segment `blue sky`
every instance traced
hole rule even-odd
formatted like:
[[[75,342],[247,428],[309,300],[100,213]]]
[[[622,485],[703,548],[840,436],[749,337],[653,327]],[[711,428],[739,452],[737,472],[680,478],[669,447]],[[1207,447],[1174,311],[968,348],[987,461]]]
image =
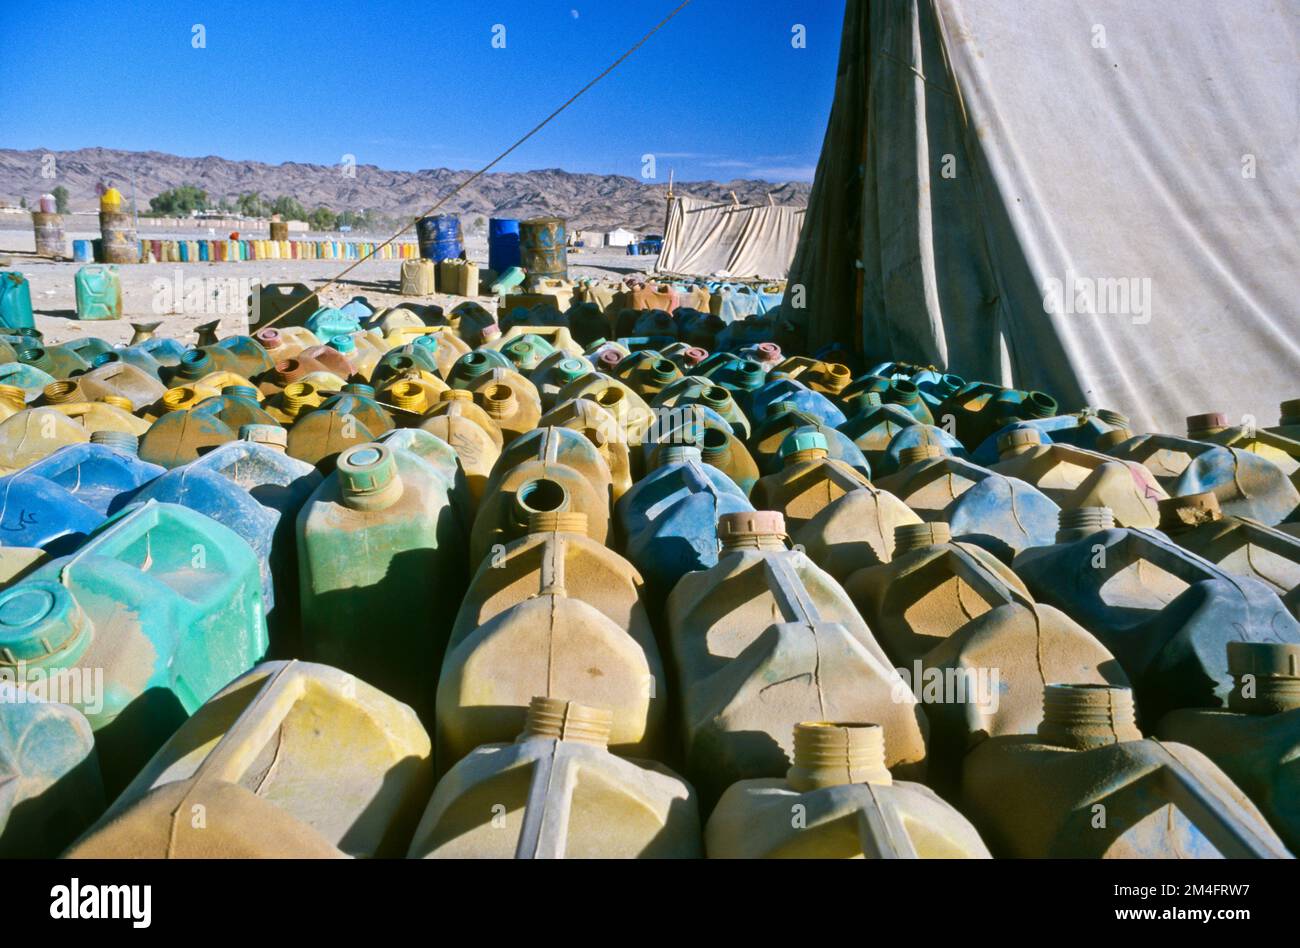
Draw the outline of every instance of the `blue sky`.
[[[370,0],[297,2],[74,2],[66,0],[0,0],[0,89],[4,90],[6,121],[0,147],[66,149],[95,146],[269,162],[296,161],[330,164],[351,153],[358,163],[403,170],[438,167],[473,168],[487,161],[610,63],[673,7],[679,0]],[[695,0],[626,62],[497,168],[516,171],[547,168],[638,176],[644,154],[656,154],[658,178],[673,168],[680,179],[812,180],[833,92],[844,0]],[[793,24],[806,28],[806,49],[792,46]],[[505,49],[492,47],[495,25],[505,26]],[[206,48],[193,48],[195,24],[204,27]]]

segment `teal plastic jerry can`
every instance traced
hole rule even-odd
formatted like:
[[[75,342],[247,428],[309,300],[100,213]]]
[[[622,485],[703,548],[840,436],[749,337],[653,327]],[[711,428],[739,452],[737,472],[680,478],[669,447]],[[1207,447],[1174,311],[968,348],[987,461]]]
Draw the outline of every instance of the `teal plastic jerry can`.
[[[75,275],[75,290],[77,318],[83,320],[100,320],[119,319],[122,315],[122,290],[117,265],[94,265],[80,268]]]
[[[1,271],[0,276],[0,326],[11,329],[26,328],[34,328],[33,311],[29,285],[25,277],[20,273],[12,271]]]
[[[268,643],[258,559],[246,542],[227,528],[200,513],[175,505],[152,502],[130,506],[98,529],[74,554],[49,561],[0,594],[0,657],[20,683],[59,672],[71,690],[62,696],[85,714],[95,732],[106,790],[111,797],[127,783],[180,724],[212,695],[263,659]]]

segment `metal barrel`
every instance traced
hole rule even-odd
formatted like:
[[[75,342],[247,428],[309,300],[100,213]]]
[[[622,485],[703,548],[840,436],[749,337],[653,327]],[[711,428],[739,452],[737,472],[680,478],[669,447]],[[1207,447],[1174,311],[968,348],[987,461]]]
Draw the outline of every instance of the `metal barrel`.
[[[38,256],[61,258],[66,257],[66,244],[62,216],[58,214],[36,211],[32,213],[35,238],[35,249]]]
[[[133,227],[131,213],[100,211],[103,263],[133,264],[141,261],[141,251]]]
[[[489,223],[489,268],[499,275],[505,273],[509,268],[520,266],[520,221],[516,219],[508,219],[490,218]]]
[[[453,215],[437,215],[419,219],[417,223],[417,239],[422,257],[438,262],[443,260],[459,258],[462,252],[460,219]]]
[[[562,218],[544,217],[522,221],[520,227],[520,249],[521,265],[531,279],[542,278],[567,279],[566,223]]]

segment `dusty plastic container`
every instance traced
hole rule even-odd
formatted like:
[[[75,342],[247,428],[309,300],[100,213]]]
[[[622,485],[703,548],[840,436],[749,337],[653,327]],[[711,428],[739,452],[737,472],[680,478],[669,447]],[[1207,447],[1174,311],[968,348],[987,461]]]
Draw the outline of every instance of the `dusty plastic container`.
[[[315,408],[299,415],[289,430],[287,450],[290,455],[313,464],[325,472],[332,471],[336,460],[342,452],[373,440],[395,426],[389,412],[373,398],[373,391],[367,386],[348,385],[343,392],[325,399]]]
[[[736,780],[783,775],[788,767],[794,724],[814,718],[872,720],[885,727],[888,765],[900,777],[924,775],[927,726],[921,709],[839,584],[802,554],[784,546],[785,527],[778,513],[763,511],[723,515],[717,524],[723,551],[714,567],[684,575],[668,599],[667,614],[687,772],[708,808]]]
[[[239,430],[245,425],[277,425],[276,419],[263,409],[258,401],[256,390],[245,386],[226,386],[219,397],[207,399],[190,408],[171,411],[159,418],[142,437],[139,448],[140,458],[170,469],[193,461],[214,447],[237,439]]]
[[[572,382],[595,371],[594,367],[585,356],[572,356],[562,351],[557,350],[541,361],[528,377],[538,391],[543,411],[548,411],[556,405],[559,391]]]
[[[868,484],[854,488],[828,504],[791,534],[791,539],[818,565],[841,583],[857,570],[890,562],[895,550],[895,531],[899,526],[923,523],[921,519],[903,502],[889,493]]]
[[[730,786],[714,809],[705,828],[706,850],[709,858],[992,858],[975,829],[958,811],[923,784],[894,780],[885,764],[884,730],[877,724],[806,722],[795,725],[793,763],[785,777],[742,781]]]
[[[284,454],[285,432],[277,426],[268,426],[267,432],[278,434],[278,444],[239,439],[219,446],[195,460],[162,475],[139,491],[133,499],[177,504],[193,509],[219,522],[244,539],[258,556],[262,577],[263,604],[267,612],[273,655],[297,654],[298,590],[294,521],[301,506],[321,482],[321,473],[311,465]]]
[[[499,429],[489,416],[471,400],[468,392],[449,390],[441,395],[439,401],[420,422],[420,429],[433,434],[452,447],[458,457],[467,482],[471,510],[476,509],[483,495],[493,468],[500,456],[502,439]]]
[[[297,357],[302,351],[322,344],[320,339],[304,326],[287,326],[280,325],[259,330],[252,337],[262,346],[273,361],[277,363]]]
[[[656,609],[685,573],[714,566],[718,559],[717,525],[720,514],[754,511],[743,491],[722,472],[703,462],[699,449],[669,444],[659,455],[661,466],[636,483],[617,503],[616,513],[627,556],[645,578]]]
[[[86,443],[89,439],[89,432],[65,414],[52,407],[39,407],[18,412],[0,423],[0,474],[13,473],[67,445]]]
[[[557,404],[542,415],[538,422],[538,428],[561,427],[581,432],[597,448],[609,471],[611,482],[611,500],[616,502],[632,487],[634,478],[633,459],[635,455],[623,435],[622,429],[614,415],[594,400],[586,398],[572,398]]]
[[[540,399],[535,388],[516,372],[508,373],[504,370],[494,370],[491,374],[480,377],[470,388],[475,402],[493,421],[501,431],[504,443],[508,444],[516,438],[536,428],[542,411]],[[525,382],[527,386],[520,386],[516,382]]]
[[[664,409],[679,408],[697,404],[711,409],[719,414],[731,425],[733,433],[743,440],[748,441],[751,435],[751,424],[746,414],[736,402],[729,390],[702,376],[686,376],[666,386],[651,403],[654,410],[661,413]]]
[[[552,427],[534,430],[510,444],[500,457],[487,484],[470,536],[470,563],[476,567],[495,547],[523,535],[529,515],[534,512],[581,512],[586,514],[586,532],[594,541],[605,543],[609,535],[612,479],[607,466],[596,447],[581,433],[572,429]]]
[[[1158,531],[1114,528],[1107,511],[1089,508],[1063,512],[1056,544],[1020,553],[1012,566],[1038,601],[1055,606],[1075,619],[1113,653],[1134,684],[1144,721],[1153,723],[1174,707],[1223,707],[1233,684],[1224,653],[1227,640],[1300,643],[1300,625],[1271,588],[1255,579],[1233,576],[1209,561],[1187,551]]]
[[[0,527],[7,572],[20,571],[30,563],[31,557],[15,551],[39,550],[56,555],[71,553],[105,520],[105,514],[83,502],[54,480],[30,473],[33,465],[0,478]],[[51,456],[56,457],[60,452],[87,446],[70,446]]]
[[[1187,420],[1187,437],[1257,454],[1281,468],[1294,484],[1300,485],[1300,440],[1251,425],[1229,425],[1227,416],[1220,412],[1190,416]]]
[[[626,560],[587,537],[582,513],[532,513],[525,536],[506,545],[499,555],[481,563],[457,617],[438,682],[437,735],[439,769],[445,769],[478,746],[518,735],[532,691],[545,691],[599,704],[613,713],[610,743],[621,754],[658,756],[666,707],[663,666],[650,624],[639,598],[641,578]]]
[[[83,710],[96,733],[107,791],[115,794],[184,719],[227,683],[261,659],[268,645],[257,558],[242,539],[215,521],[179,506],[150,502],[131,506],[97,531],[72,555],[51,560],[0,593],[0,636],[10,661],[23,661],[30,670],[75,669],[79,675],[92,675],[96,686],[83,688],[82,702],[69,702]]]
[[[1300,585],[1300,537],[1246,518],[1223,515],[1214,494],[1207,493],[1165,500],[1161,504],[1161,530],[1180,546],[1214,563],[1233,575],[1250,577],[1264,582],[1280,595],[1285,595]]]
[[[842,410],[825,395],[792,378],[775,376],[775,371],[759,389],[749,394],[748,409],[754,423],[760,424],[774,405],[785,403],[793,403],[801,410],[816,417],[820,423],[836,428],[844,424],[847,420]]]
[[[1106,449],[1113,457],[1143,463],[1160,482],[1171,496],[1183,496],[1211,491],[1215,492],[1224,513],[1248,517],[1269,525],[1275,525],[1289,518],[1300,506],[1300,494],[1283,469],[1267,458],[1253,452],[1192,439],[1160,434],[1148,434],[1136,436]]]
[[[946,454],[938,445],[926,444],[904,449],[900,452],[900,468],[894,473],[878,477],[874,482],[880,489],[888,491],[905,503],[925,521],[943,520],[943,513],[952,501],[979,482],[993,475],[992,471],[974,464],[962,458]]]
[[[682,371],[675,363],[653,350],[643,350],[628,355],[617,364],[612,373],[614,377],[626,383],[644,399],[653,400],[665,387],[683,377]]]
[[[164,473],[164,469],[140,460],[135,455],[135,436],[125,433],[101,431],[92,433],[90,443],[69,445],[26,467],[14,478],[40,478],[59,486],[72,498],[105,516],[116,510],[119,499]]]
[[[63,346],[53,346],[34,345],[16,348],[18,361],[42,370],[56,379],[66,379],[88,371],[91,367],[90,363],[74,350]]]
[[[30,402],[40,396],[46,386],[58,381],[47,372],[25,363],[11,361],[0,365],[0,383],[9,389],[17,389],[23,392],[25,401]]]
[[[922,423],[901,405],[883,403],[877,393],[869,393],[859,413],[851,417],[837,429],[852,440],[875,470],[885,470],[886,451],[891,441],[902,430]]]
[[[105,320],[120,319],[122,315],[122,291],[119,271],[116,265],[81,267],[74,276],[76,312],[78,320]]]
[[[1062,508],[1093,507],[1109,507],[1118,525],[1128,527],[1157,527],[1160,519],[1158,503],[1169,495],[1149,471],[1140,463],[1118,461],[1102,453],[1060,443],[1044,443],[1041,434],[1033,428],[1017,428],[1008,431],[999,438],[1000,460],[990,466],[990,470],[1008,477],[1014,477],[1031,484]]]
[[[465,585],[465,541],[461,519],[453,500],[453,487],[442,472],[411,451],[371,442],[341,452],[336,470],[325,479],[299,511],[297,530],[304,655],[353,673],[423,713],[431,712],[439,665],[454,616],[446,602],[457,601]]]
[[[890,657],[902,666],[909,666],[971,620],[1014,597],[1030,601],[1030,593],[1018,576],[989,552],[973,544],[953,541],[950,529],[943,522],[899,525],[895,528],[893,556],[887,563],[863,568],[848,576],[844,588]]]
[[[609,711],[555,698],[536,697],[530,703],[524,731],[514,743],[482,746],[461,761],[440,781],[411,843],[409,856],[421,858],[690,858],[701,856],[700,822],[693,788],[659,763],[618,758],[607,749],[612,717]]]
[[[1090,450],[1099,450],[1103,435],[1107,435],[1109,442],[1116,443],[1131,436],[1129,419],[1120,413],[1105,409],[1088,408],[1071,414],[1015,421],[992,433],[971,452],[971,459],[977,463],[989,466],[996,463],[1001,453],[1000,442],[1004,436],[1015,430],[1031,429],[1037,432],[1043,444],[1062,444]]]
[[[1294,773],[1300,754],[1300,647],[1275,644],[1228,642],[1228,666],[1235,679],[1226,710],[1182,709],[1167,714],[1156,729],[1158,738],[1194,747],[1221,768],[1259,809],[1292,853],[1300,851],[1300,812],[1295,805]]]
[[[756,425],[748,444],[762,474],[772,474],[781,469],[780,448],[790,433],[801,428],[811,428],[818,431],[826,438],[830,457],[843,461],[870,478],[872,470],[865,457],[848,436],[821,422],[817,416],[800,410],[793,402],[782,402],[771,405],[765,419]]]
[[[780,511],[791,533],[795,533],[830,504],[851,491],[871,486],[868,478],[848,464],[830,458],[827,439],[817,429],[801,428],[790,433],[779,450],[784,464],[780,471],[760,478],[754,485],[751,496],[757,508]]]
[[[0,680],[0,759],[3,763],[4,792],[0,794],[0,858],[55,858],[104,810],[105,802],[92,731],[84,716],[75,708],[48,700],[38,693],[15,687],[10,680]]]
[[[887,445],[881,463],[872,469],[878,478],[898,473],[907,464],[922,456],[912,449],[936,447],[942,455],[967,459],[967,451],[956,438],[940,427],[918,424],[898,431]],[[907,451],[907,461],[903,458]]]
[[[132,411],[141,411],[161,399],[166,391],[165,386],[154,376],[140,367],[124,361],[109,361],[80,376],[76,380],[86,400],[99,400],[108,395],[128,399]]]
[[[1129,678],[1109,650],[1083,627],[1052,606],[1036,603],[1012,591],[1009,599],[966,623],[929,651],[912,669],[913,680],[931,728],[929,783],[942,792],[956,789],[962,763],[971,748],[991,736],[1034,733],[1042,718],[1042,696],[1047,685],[1064,680],[1129,687]]]
[[[432,260],[421,258],[404,260],[401,265],[399,291],[401,295],[426,297],[435,294],[436,276],[435,265]]]
[[[193,715],[135,778],[100,821],[67,854],[73,858],[271,858],[388,857],[402,855],[432,785],[430,741],[412,710],[353,676],[327,666],[291,661],[264,663],[231,683]]]
[[[30,287],[23,274],[13,271],[0,271],[0,327],[11,329],[26,328],[34,328],[34,321]]]
[[[618,438],[631,446],[639,446],[657,419],[656,412],[649,404],[624,383],[601,373],[595,372],[574,380],[559,391],[556,396],[556,404],[576,398],[587,398],[595,401],[610,413],[618,427]]]
[[[1053,684],[1046,690],[1043,721],[1036,734],[989,738],[972,751],[963,768],[962,806],[995,856],[1026,858],[1285,858],[1288,854],[1281,840],[1242,791],[1202,753],[1187,745],[1145,740],[1135,724],[1132,694],[1127,689],[1097,685]]]

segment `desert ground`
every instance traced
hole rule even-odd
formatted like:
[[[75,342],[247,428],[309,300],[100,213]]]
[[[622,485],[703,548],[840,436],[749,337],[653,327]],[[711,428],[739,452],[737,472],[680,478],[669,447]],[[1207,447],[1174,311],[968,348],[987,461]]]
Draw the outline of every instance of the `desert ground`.
[[[265,260],[211,263],[159,263],[121,266],[124,319],[112,321],[79,321],[76,317],[74,276],[82,264],[35,257],[34,236],[29,223],[24,227],[0,227],[0,269],[21,271],[29,281],[36,324],[48,343],[59,343],[90,334],[116,344],[126,344],[132,333],[130,322],[163,321],[156,334],[193,343],[196,326],[220,319],[219,335],[248,332],[246,296],[250,283],[303,283],[316,290],[355,260]],[[444,294],[415,298],[398,294],[401,261],[393,259],[363,262],[322,296],[325,303],[337,305],[359,295],[376,308],[410,303],[437,304],[449,309],[466,298]],[[649,272],[656,256],[629,256],[616,248],[593,252],[581,251],[569,253],[570,278],[597,277],[618,280],[631,273]],[[140,238],[195,239],[227,236],[201,229],[152,233],[142,224]],[[488,264],[486,239],[471,237],[466,240],[467,256],[484,268]],[[383,240],[389,235],[310,235],[306,239]],[[68,253],[73,239],[93,239],[97,233],[68,232]],[[498,299],[486,295],[475,300],[494,313]],[[245,238],[267,238],[269,233],[240,233]],[[195,279],[201,281],[202,297],[192,291]]]

